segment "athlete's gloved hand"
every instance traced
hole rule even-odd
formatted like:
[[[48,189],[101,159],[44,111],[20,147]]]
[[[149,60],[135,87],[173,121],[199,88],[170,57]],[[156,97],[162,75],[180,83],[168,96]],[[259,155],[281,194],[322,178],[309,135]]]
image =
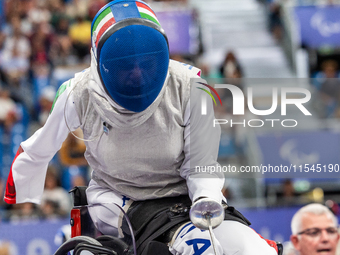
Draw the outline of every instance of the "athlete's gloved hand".
[[[214,228],[215,228],[221,224],[224,219],[224,214],[225,216],[224,209],[222,205],[222,204],[212,199],[203,197],[205,198],[200,198],[195,201],[191,207],[190,214],[190,218],[192,222],[196,227],[204,230],[208,230],[209,228],[210,223],[213,229]]]

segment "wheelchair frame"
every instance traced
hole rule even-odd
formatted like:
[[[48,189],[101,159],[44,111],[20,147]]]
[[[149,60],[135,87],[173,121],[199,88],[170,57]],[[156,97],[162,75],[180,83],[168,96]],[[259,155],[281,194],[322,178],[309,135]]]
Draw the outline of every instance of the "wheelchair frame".
[[[86,191],[85,193],[87,187],[76,187],[69,192],[71,194],[73,199],[74,207],[71,211],[71,217],[70,221],[71,227],[71,238],[61,245],[54,255],[66,255],[73,250],[73,255],[80,255],[82,251],[86,250],[98,255],[102,255],[106,254],[111,255],[134,255],[134,249],[120,238],[101,234],[95,227],[89,214],[87,206]],[[163,255],[171,255],[166,245],[156,241],[151,241],[149,244],[151,248],[149,251],[156,252]],[[279,255],[283,255],[283,246],[281,243],[269,240],[266,240],[269,245],[277,249]],[[143,252],[142,255],[153,255],[156,253],[147,253]]]

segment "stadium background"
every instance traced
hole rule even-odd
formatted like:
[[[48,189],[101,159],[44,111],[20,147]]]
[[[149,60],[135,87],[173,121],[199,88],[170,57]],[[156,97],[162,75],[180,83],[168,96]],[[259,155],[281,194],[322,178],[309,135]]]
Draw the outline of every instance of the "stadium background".
[[[292,80],[299,81],[297,86],[307,89],[312,93],[312,98],[306,106],[313,114],[308,118],[301,118],[298,108],[289,109],[289,118],[299,118],[299,125],[295,128],[261,128],[223,127],[219,158],[220,163],[241,166],[318,164],[335,166],[339,163],[340,147],[339,103],[340,25],[340,2],[335,0],[212,0],[208,1],[198,0],[148,1],[156,12],[162,25],[169,37],[172,58],[202,69],[202,76],[211,84],[233,82],[245,91],[249,87],[254,87],[254,103],[261,109],[270,108],[272,87],[292,87]],[[65,81],[72,77],[74,73],[87,67],[89,63],[89,29],[91,18],[107,1],[81,0],[0,0],[0,177],[2,194],[11,163],[19,144],[28,137],[44,123],[57,89]],[[227,175],[224,193],[230,203],[243,212],[253,224],[253,228],[265,237],[284,242],[289,240],[291,217],[302,205],[313,202],[325,203],[338,217],[340,213],[338,206],[340,199],[340,179],[335,175],[325,175],[320,178],[313,178],[313,173],[302,178],[260,175],[255,173],[250,179],[235,175]],[[61,227],[68,224],[69,207],[62,208],[59,198],[74,185],[87,184],[90,171],[82,158],[83,145],[76,142],[71,137],[51,163],[49,171],[56,184],[47,191],[54,198],[39,206],[27,205],[9,206],[0,201],[0,254],[52,254],[58,246],[58,233],[62,233]],[[216,109],[222,116],[230,116],[230,109]],[[331,78],[331,84],[327,83],[327,78]],[[280,118],[278,108],[276,117]]]

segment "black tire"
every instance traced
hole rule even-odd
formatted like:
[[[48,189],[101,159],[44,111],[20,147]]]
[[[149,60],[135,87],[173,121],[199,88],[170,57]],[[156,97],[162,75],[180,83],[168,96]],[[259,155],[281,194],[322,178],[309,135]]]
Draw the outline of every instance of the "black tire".
[[[102,246],[100,242],[99,242],[93,238],[85,236],[79,236],[72,238],[67,241],[61,245],[58,249],[54,254],[55,255],[66,255],[75,248],[78,244],[83,243],[93,244],[97,245]]]
[[[125,255],[129,254],[129,246],[119,238],[107,235],[99,236],[99,237],[95,239],[100,242],[104,247],[108,247],[115,251],[119,255]]]

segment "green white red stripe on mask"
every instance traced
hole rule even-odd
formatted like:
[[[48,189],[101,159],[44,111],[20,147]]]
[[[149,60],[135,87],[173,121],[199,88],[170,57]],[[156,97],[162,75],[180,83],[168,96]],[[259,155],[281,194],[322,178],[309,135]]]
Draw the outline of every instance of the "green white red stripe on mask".
[[[140,12],[141,17],[144,18],[148,19],[154,22],[160,26],[160,24],[155,14],[152,10],[151,8],[150,8],[146,5],[140,2],[136,2],[137,7],[139,12]]]
[[[95,45],[96,48],[98,45],[99,40],[103,34],[111,25],[115,23],[115,20],[111,11],[110,7],[108,7],[98,16],[93,26],[92,33],[92,40]]]
[[[147,5],[141,2],[135,1],[127,1],[123,5],[126,9],[124,14],[124,9],[120,9],[120,7],[115,6],[115,2],[111,4],[100,13],[94,22],[92,29],[92,47],[94,50],[95,55],[96,53],[96,49],[101,38],[104,33],[113,25],[117,22],[125,19],[132,18],[142,18],[147,19],[155,23],[160,26],[160,24],[155,14],[151,8]],[[122,2],[117,2],[117,4],[122,4]]]

